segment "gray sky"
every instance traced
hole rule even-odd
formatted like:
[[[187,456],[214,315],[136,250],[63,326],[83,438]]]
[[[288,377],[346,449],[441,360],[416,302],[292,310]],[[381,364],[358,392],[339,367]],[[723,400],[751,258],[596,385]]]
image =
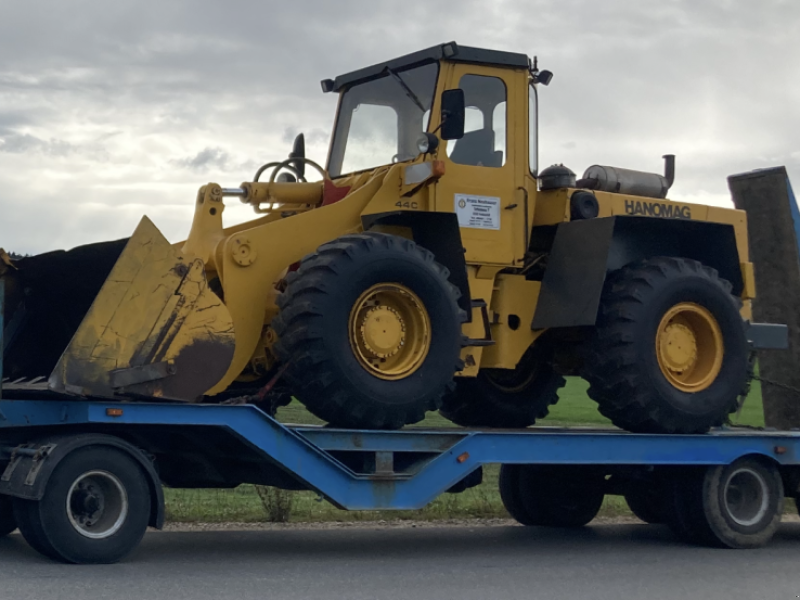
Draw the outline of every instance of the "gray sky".
[[[562,162],[580,174],[593,163],[660,172],[664,152],[677,154],[677,181],[669,197],[694,202],[728,205],[727,174],[784,164],[800,191],[800,0],[440,0],[436,2],[367,0],[193,0],[0,0],[0,246],[19,252],[37,252],[130,235],[143,214],[149,215],[169,239],[176,241],[188,234],[197,186],[211,180],[230,187],[250,178],[259,164],[287,155],[295,132],[306,132],[309,157],[324,161],[336,98],[320,93],[319,80],[445,41],[539,55],[540,66],[556,73],[552,84],[540,93],[541,165]],[[238,220],[251,216],[250,208],[234,205],[225,216]]]

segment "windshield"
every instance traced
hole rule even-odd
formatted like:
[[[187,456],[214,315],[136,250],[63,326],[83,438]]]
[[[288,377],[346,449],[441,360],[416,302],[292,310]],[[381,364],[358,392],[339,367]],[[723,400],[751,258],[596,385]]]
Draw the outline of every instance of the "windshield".
[[[417,142],[422,132],[427,130],[438,73],[438,63],[431,63],[413,68],[392,72],[388,70],[379,78],[355,85],[345,91],[340,104],[340,111],[335,128],[328,170],[331,177],[413,158],[418,155]]]

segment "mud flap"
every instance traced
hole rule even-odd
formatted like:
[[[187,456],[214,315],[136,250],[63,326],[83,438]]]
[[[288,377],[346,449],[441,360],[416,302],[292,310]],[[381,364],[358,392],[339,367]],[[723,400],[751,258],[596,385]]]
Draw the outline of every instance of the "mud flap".
[[[232,360],[235,344],[231,315],[218,296],[208,288],[202,260],[184,258],[164,237],[146,216],[136,229],[49,378],[49,386],[53,391],[79,395],[109,397],[121,394],[151,396],[173,400],[196,401],[225,374]]]

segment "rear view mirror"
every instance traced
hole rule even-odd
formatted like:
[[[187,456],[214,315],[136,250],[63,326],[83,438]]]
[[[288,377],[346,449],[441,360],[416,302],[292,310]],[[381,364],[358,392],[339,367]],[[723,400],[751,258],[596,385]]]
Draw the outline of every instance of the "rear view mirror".
[[[455,140],[460,139],[464,136],[465,120],[465,99],[463,89],[453,89],[444,91],[441,98],[441,138],[444,140]]]

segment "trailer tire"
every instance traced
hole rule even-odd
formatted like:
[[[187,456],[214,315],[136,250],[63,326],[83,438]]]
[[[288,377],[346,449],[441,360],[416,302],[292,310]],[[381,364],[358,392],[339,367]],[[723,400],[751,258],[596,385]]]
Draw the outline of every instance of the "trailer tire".
[[[717,271],[694,260],[682,258],[656,257],[626,266],[610,275],[605,286],[593,339],[589,342],[581,374],[591,384],[587,394],[598,403],[600,412],[621,428],[641,433],[702,433],[712,427],[722,425],[729,414],[737,409],[739,396],[748,378],[748,345],[743,321],[739,312],[740,301],[731,294],[731,284],[719,277]]]
[[[13,503],[14,516],[19,528],[20,532],[27,543],[36,551],[45,556],[54,560],[60,560],[58,555],[53,548],[44,532],[40,519],[40,514],[38,510],[39,501],[14,498]]]
[[[703,481],[702,494],[704,513],[709,538],[714,545],[732,548],[755,548],[763,546],[771,540],[781,520],[784,502],[784,489],[781,474],[775,463],[761,457],[749,456],[738,459],[729,465],[709,467]]]
[[[58,463],[47,484],[44,495],[40,501],[16,499],[15,506],[21,532],[31,546],[44,555],[63,562],[81,564],[106,564],[118,562],[139,545],[150,519],[151,501],[147,477],[138,463],[125,452],[115,448],[100,446],[87,446],[74,451]]]
[[[522,502],[520,483],[520,475],[523,465],[509,464],[501,465],[499,477],[499,491],[502,503],[511,517],[521,524],[527,526],[532,526],[537,524],[530,516],[527,512]]]
[[[3,495],[4,496],[0,496],[0,538],[4,537],[11,533],[17,529],[17,523],[13,511],[13,505],[11,497]]]
[[[604,474],[593,466],[573,465],[524,465],[521,470],[519,479],[521,504],[531,524],[548,527],[571,528],[581,527],[592,521],[600,510],[604,497]]]
[[[454,391],[445,396],[440,413],[455,424],[468,427],[525,428],[546,417],[550,407],[558,401],[558,391],[567,381],[552,368],[548,351],[544,345],[534,343],[525,353],[515,369],[482,369],[475,378],[456,377]]]
[[[423,420],[427,411],[438,410],[445,392],[452,388],[455,373],[464,367],[459,355],[464,339],[460,328],[467,314],[458,305],[459,289],[449,281],[449,271],[434,260],[432,253],[405,238],[374,232],[365,232],[341,237],[320,247],[316,252],[304,258],[298,270],[288,274],[286,290],[278,298],[279,313],[272,323],[279,340],[274,348],[282,362],[288,365],[286,373],[294,395],[314,414],[334,426],[373,429],[394,429]]]
[[[784,496],[783,482],[779,470],[775,464],[761,457],[746,456],[730,464],[690,470],[673,479],[671,496],[674,510],[669,525],[676,535],[684,541],[706,545],[739,549],[762,547],[770,541],[778,527],[783,512]]]
[[[640,487],[627,491],[624,495],[625,500],[632,513],[639,519],[647,524],[663,524],[667,521],[664,490],[659,487]]]

